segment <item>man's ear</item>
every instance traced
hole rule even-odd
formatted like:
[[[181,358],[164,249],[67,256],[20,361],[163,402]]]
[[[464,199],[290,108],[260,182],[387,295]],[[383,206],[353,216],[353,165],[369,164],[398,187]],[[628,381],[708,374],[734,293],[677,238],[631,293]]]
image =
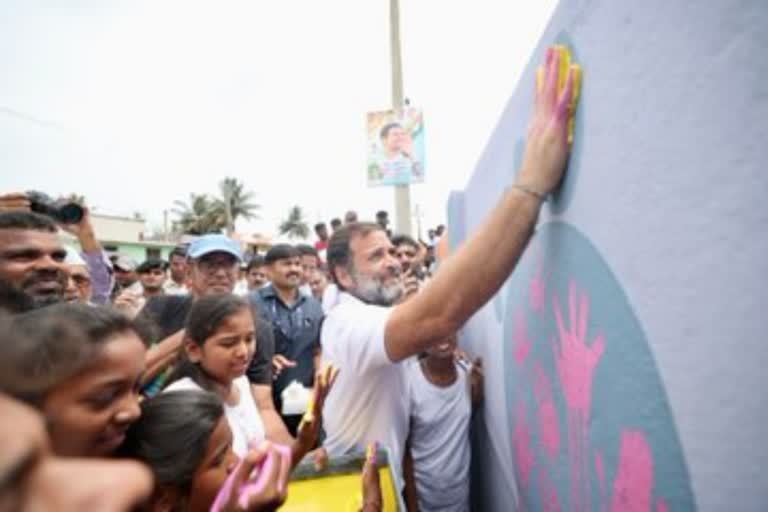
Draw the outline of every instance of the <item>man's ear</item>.
[[[346,266],[335,266],[332,271],[336,281],[343,289],[348,290],[354,288],[355,282],[350,272]]]

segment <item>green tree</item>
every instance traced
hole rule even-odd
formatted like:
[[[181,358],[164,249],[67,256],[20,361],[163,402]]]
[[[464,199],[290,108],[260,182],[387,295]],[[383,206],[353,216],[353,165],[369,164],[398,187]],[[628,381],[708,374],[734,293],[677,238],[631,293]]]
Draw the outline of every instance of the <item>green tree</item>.
[[[200,235],[208,233],[218,233],[226,226],[220,209],[216,209],[216,200],[205,194],[199,194],[191,193],[188,202],[177,200],[173,202],[175,206],[171,212],[177,216],[174,224],[180,232],[195,235]]]
[[[228,234],[234,232],[235,223],[239,217],[250,220],[258,218],[257,212],[261,206],[253,201],[255,195],[250,191],[246,191],[243,183],[232,177],[226,177],[219,185],[221,197],[214,200],[214,207],[223,220]]]
[[[280,224],[279,229],[280,234],[286,235],[291,239],[297,238],[306,239],[309,234],[309,228],[306,221],[303,217],[304,214],[299,206],[293,206],[290,211],[287,218]]]

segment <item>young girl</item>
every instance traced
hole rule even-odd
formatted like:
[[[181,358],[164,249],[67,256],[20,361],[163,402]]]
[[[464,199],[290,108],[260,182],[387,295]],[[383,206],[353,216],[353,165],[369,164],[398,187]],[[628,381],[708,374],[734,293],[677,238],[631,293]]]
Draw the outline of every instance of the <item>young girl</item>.
[[[142,417],[129,429],[127,439],[120,451],[122,455],[137,459],[147,465],[154,475],[155,487],[146,508],[149,512],[209,511],[221,489],[233,471],[237,471],[231,489],[237,489],[248,480],[253,469],[258,468],[265,457],[272,456],[275,463],[262,490],[249,497],[247,506],[242,507],[235,492],[225,496],[224,511],[257,512],[274,510],[285,501],[288,488],[288,477],[292,464],[286,464],[275,448],[267,443],[249,451],[242,464],[238,467],[239,460],[232,450],[233,438],[221,401],[216,394],[197,390],[179,390],[161,394],[142,403]],[[380,511],[382,502],[380,485],[374,457],[369,456],[363,471],[363,483],[364,512]],[[316,437],[321,418],[322,405],[333,380],[320,379],[319,375],[316,380],[312,413],[300,435],[309,431]]]
[[[256,341],[254,320],[250,306],[247,300],[231,294],[202,297],[193,304],[186,322],[184,344],[185,359],[171,378],[171,383],[164,392],[189,389],[210,391],[218,395],[224,404],[224,411],[232,433],[234,453],[243,458],[248,451],[248,446],[264,441],[265,431],[245,372],[254,354]]]
[[[16,316],[0,329],[0,390],[39,409],[45,417],[54,453],[66,456],[97,457],[109,456],[124,441],[126,429],[140,416],[138,401],[138,380],[144,369],[145,346],[142,340],[146,338],[134,322],[112,309],[79,304],[61,304],[47,307]]]
[[[142,403],[142,418],[130,428],[126,442],[121,449],[122,455],[140,460],[149,466],[154,476],[155,487],[146,509],[152,512],[197,511],[209,511],[224,482],[237,465],[238,458],[233,451],[233,434],[226,419],[224,407],[218,395],[198,390],[179,390],[163,393]],[[245,510],[252,511],[273,510],[285,500],[289,469],[278,456],[275,469],[263,491],[257,496],[252,497],[246,509],[237,508],[235,495],[230,497],[228,510]],[[249,453],[240,471],[238,484],[245,482],[250,472],[273,447],[264,446]]]

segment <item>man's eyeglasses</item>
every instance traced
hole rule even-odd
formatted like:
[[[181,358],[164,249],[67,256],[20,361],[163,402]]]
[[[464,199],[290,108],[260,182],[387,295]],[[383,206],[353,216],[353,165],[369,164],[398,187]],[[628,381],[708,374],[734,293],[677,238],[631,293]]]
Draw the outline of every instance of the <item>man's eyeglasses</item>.
[[[91,278],[86,275],[79,274],[75,274],[71,275],[71,277],[76,284],[81,286],[89,284],[91,282]]]
[[[205,273],[213,273],[220,269],[231,271],[235,269],[238,263],[236,259],[231,257],[229,258],[210,258],[212,259],[202,258],[196,262],[197,265],[200,270]]]

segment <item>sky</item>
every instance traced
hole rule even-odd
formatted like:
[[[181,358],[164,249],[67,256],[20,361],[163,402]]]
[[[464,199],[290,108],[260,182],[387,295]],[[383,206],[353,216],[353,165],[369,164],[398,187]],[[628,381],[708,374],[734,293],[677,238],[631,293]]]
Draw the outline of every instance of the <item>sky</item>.
[[[52,1],[2,0],[0,8],[0,192],[37,189],[55,195],[74,193],[83,194],[94,210],[105,214],[146,216],[150,228],[162,228],[163,214],[192,193],[218,193],[218,183],[227,175],[242,180],[261,206],[259,220],[238,223],[238,231],[273,235],[293,204],[301,206],[310,225],[356,210],[362,219],[372,219],[378,209],[388,210],[394,224],[394,189],[367,187],[365,169],[365,112],[392,108],[388,0],[345,0],[215,1],[135,0]],[[404,90],[412,105],[424,108],[427,168],[425,183],[411,186],[412,205],[422,216],[413,219],[414,231],[444,223],[447,195],[467,182],[556,4],[556,0],[400,0]]]

